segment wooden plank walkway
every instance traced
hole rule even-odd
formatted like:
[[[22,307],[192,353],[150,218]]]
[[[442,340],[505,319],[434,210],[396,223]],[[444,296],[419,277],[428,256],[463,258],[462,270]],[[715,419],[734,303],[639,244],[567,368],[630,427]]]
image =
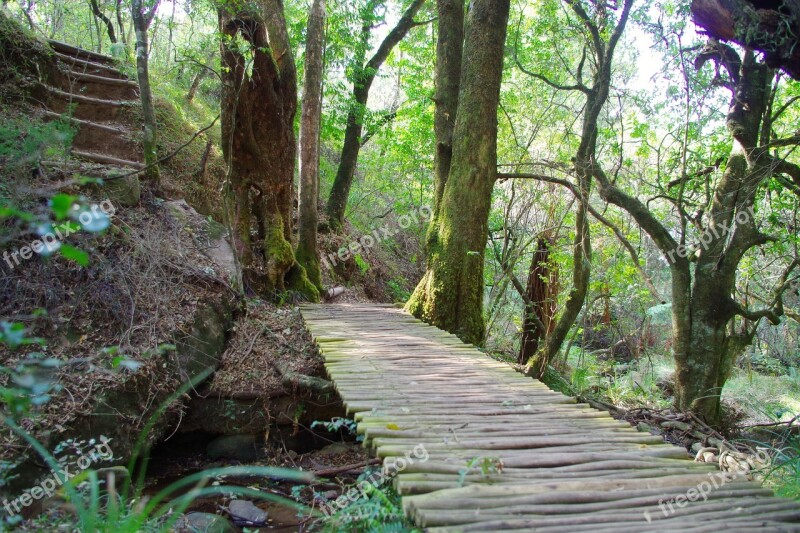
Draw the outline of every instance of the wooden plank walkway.
[[[800,531],[800,503],[780,498],[743,477],[719,472],[714,466],[693,462],[684,449],[664,443],[660,437],[638,432],[629,425],[556,392],[494,360],[454,336],[423,323],[394,307],[368,304],[304,305],[301,313],[321,349],[329,373],[367,444],[384,460],[384,470],[397,470],[394,482],[407,514],[417,525],[431,531],[505,531],[570,532],[689,531],[693,532]]]

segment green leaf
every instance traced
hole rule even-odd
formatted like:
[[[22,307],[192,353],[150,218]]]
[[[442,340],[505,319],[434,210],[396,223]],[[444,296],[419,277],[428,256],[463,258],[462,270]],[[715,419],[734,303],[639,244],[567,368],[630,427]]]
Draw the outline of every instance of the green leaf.
[[[112,368],[122,368],[134,371],[138,370],[142,365],[140,362],[126,358],[126,357],[119,356],[114,358],[113,357],[111,364]]]
[[[103,183],[103,178],[97,178],[79,175],[75,179],[76,184],[81,185],[91,185],[89,184],[102,185]]]
[[[69,245],[63,245],[60,249],[62,256],[73,261],[81,266],[86,267],[89,263],[89,257],[87,253],[79,249]]]
[[[62,193],[60,193],[53,196],[50,201],[50,207],[57,220],[62,220],[67,217],[76,200],[74,196]]]

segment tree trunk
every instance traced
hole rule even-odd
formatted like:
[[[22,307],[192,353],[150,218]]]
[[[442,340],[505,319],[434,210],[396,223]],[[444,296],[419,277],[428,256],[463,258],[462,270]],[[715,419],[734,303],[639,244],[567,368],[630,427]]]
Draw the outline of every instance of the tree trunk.
[[[160,1],[156,0],[146,13],[141,0],[132,0],[132,18],[136,39],[136,54],[137,76],[139,85],[143,119],[143,140],[144,162],[147,169],[145,173],[147,178],[156,190],[160,187],[160,175],[157,163],[158,157],[156,136],[157,132],[156,119],[149,77],[148,57],[149,53],[148,30]]]
[[[585,174],[579,172],[578,187],[581,198],[577,198],[576,227],[576,232],[573,244],[573,272],[572,279],[573,285],[562,312],[551,331],[547,336],[542,350],[538,351],[529,362],[529,374],[539,379],[543,377],[550,362],[559,353],[560,349],[576,320],[584,304],[588,292],[591,269],[591,239],[588,218],[588,200],[591,187],[590,178]]]
[[[460,0],[437,0],[438,30],[435,81],[436,90],[435,99],[434,129],[436,141],[435,166],[435,181],[434,214],[437,212],[448,176],[452,157],[453,131],[457,114],[460,77],[461,73],[464,33],[464,2]]]
[[[453,134],[453,154],[449,174],[443,191],[439,212],[432,222],[427,252],[428,260],[426,273],[406,306],[413,315],[457,335],[464,341],[478,345],[483,344],[485,332],[483,312],[484,256],[488,235],[488,218],[493,187],[496,179],[497,119],[509,6],[509,0],[474,0],[467,16],[457,115]]]
[[[117,39],[114,28],[113,24],[109,18],[100,10],[97,0],[90,0],[91,7],[93,12],[94,16],[105,24],[109,38],[112,44],[117,43]]]
[[[225,195],[234,245],[246,290],[272,299],[285,290],[293,290],[312,300],[318,300],[318,291],[308,280],[304,269],[295,260],[291,242],[292,228],[293,182],[296,151],[294,120],[297,104],[297,86],[294,60],[289,43],[282,3],[278,0],[264,0],[248,10],[219,8],[223,82],[221,110],[223,153],[228,166]],[[228,46],[238,35],[248,44],[253,57],[251,71],[244,56],[236,47]],[[260,242],[254,243],[251,230],[255,226]]]
[[[326,208],[331,228],[335,231],[340,231],[343,226],[348,199],[357,164],[360,149],[364,118],[370,89],[377,73],[393,49],[407,34],[414,25],[414,17],[426,0],[413,0],[397,24],[384,39],[376,52],[366,65],[359,64],[364,60],[357,57],[358,65],[353,80],[353,95],[348,115],[340,162]],[[372,26],[371,21],[365,19],[362,32],[362,45],[368,44]]]
[[[192,102],[195,96],[201,82],[204,79],[208,76],[209,72],[206,68],[202,68],[194,77],[187,94],[186,98],[188,102]]]
[[[767,242],[769,238],[759,232],[752,209],[757,190],[781,165],[759,146],[759,136],[767,107],[772,71],[756,61],[754,52],[747,51],[743,60],[734,62],[738,69],[731,73],[733,94],[726,122],[734,143],[724,173],[716,185],[697,251],[691,250],[676,241],[666,227],[652,215],[643,202],[624,193],[601,172],[595,173],[603,199],[627,211],[650,236],[669,262],[671,272],[673,353],[676,365],[675,405],[679,409],[693,411],[711,425],[719,423],[721,411],[720,395],[736,359],[751,342],[759,320],[766,317],[774,324],[780,323],[779,315],[783,313],[779,292],[772,307],[756,311],[748,310],[734,300],[738,265],[748,250]],[[736,315],[753,322],[751,330],[738,333],[732,331]],[[760,145],[769,144],[769,138],[761,138]]]
[[[766,64],[772,68],[782,68],[794,79],[800,79],[800,39],[800,3],[793,1],[758,2],[750,0],[693,0],[691,4],[692,17],[695,23],[716,39],[735,42],[744,47],[750,47],[763,53]]]
[[[300,155],[299,219],[297,257],[298,263],[304,267],[311,282],[321,291],[322,285],[317,241],[319,187],[320,133],[322,98],[323,56],[325,21],[325,0],[314,0],[309,16],[306,46],[305,74],[302,110],[301,114]]]
[[[525,364],[538,352],[540,341],[551,333],[556,311],[557,285],[558,270],[552,268],[550,261],[550,249],[554,243],[552,237],[541,236],[537,240],[537,248],[532,257],[526,289],[526,301],[523,320],[522,335],[518,363]],[[539,327],[534,317],[546,328],[543,332]]]
[[[127,41],[124,22],[123,23],[122,4],[123,0],[116,0],[116,16],[119,35],[121,42],[127,47]]]

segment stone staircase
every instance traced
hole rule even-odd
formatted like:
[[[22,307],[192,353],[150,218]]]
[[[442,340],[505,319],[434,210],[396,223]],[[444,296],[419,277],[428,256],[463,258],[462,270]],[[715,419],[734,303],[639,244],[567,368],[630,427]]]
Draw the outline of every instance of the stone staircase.
[[[88,162],[122,168],[135,169],[143,167],[142,148],[139,138],[140,108],[138,85],[118,69],[113,58],[78,48],[56,41],[50,41],[61,75],[56,82],[45,87],[48,94],[48,101],[44,114],[47,118],[58,119],[67,114],[78,130],[73,140],[72,156]]]

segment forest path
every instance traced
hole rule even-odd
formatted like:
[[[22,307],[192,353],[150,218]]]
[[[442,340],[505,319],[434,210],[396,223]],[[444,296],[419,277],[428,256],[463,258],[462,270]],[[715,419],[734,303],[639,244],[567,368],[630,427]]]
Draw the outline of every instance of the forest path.
[[[307,325],[321,349],[329,373],[367,444],[384,460],[384,472],[396,472],[392,482],[402,497],[403,509],[416,524],[431,531],[615,531],[800,531],[800,503],[780,498],[741,475],[720,472],[715,466],[693,462],[685,450],[665,443],[660,437],[638,432],[628,424],[554,391],[494,360],[450,334],[421,322],[393,306],[366,304],[306,305],[301,308]]]

